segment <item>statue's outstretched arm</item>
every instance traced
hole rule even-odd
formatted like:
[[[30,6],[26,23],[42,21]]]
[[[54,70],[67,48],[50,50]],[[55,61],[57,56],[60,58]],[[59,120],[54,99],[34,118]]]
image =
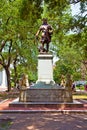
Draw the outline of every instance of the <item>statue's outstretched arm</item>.
[[[37,38],[40,32],[40,29],[39,29],[36,34],[36,36]]]

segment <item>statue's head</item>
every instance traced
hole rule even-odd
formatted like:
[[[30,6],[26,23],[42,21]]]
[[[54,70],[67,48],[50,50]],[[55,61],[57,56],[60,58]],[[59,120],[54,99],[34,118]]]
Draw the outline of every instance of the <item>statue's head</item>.
[[[47,22],[47,18],[43,18],[42,20],[43,24],[46,24]]]

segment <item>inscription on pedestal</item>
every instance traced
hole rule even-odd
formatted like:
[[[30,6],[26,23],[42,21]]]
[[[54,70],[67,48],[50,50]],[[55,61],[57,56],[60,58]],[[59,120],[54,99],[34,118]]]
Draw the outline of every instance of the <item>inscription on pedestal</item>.
[[[37,83],[40,82],[44,82],[49,84],[50,82],[54,82],[53,77],[53,56],[49,54],[40,55],[42,54],[38,55],[38,78]]]

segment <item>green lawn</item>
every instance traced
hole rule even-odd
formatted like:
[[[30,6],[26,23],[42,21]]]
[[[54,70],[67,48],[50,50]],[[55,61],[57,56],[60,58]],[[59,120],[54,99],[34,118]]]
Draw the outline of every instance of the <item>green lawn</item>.
[[[73,95],[73,99],[83,99],[87,100],[87,95],[86,94],[82,94],[80,95]]]
[[[0,119],[0,130],[9,130],[9,129],[12,124],[12,120],[10,119]]]

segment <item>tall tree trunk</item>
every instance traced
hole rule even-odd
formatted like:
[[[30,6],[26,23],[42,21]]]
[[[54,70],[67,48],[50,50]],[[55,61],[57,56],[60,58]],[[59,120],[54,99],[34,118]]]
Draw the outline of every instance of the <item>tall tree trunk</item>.
[[[17,70],[15,64],[14,66],[14,86],[16,86],[17,80]]]
[[[17,74],[16,61],[17,63],[17,54],[14,60],[13,67],[14,65],[14,86],[16,86],[17,80],[18,76],[17,78],[18,75]]]

